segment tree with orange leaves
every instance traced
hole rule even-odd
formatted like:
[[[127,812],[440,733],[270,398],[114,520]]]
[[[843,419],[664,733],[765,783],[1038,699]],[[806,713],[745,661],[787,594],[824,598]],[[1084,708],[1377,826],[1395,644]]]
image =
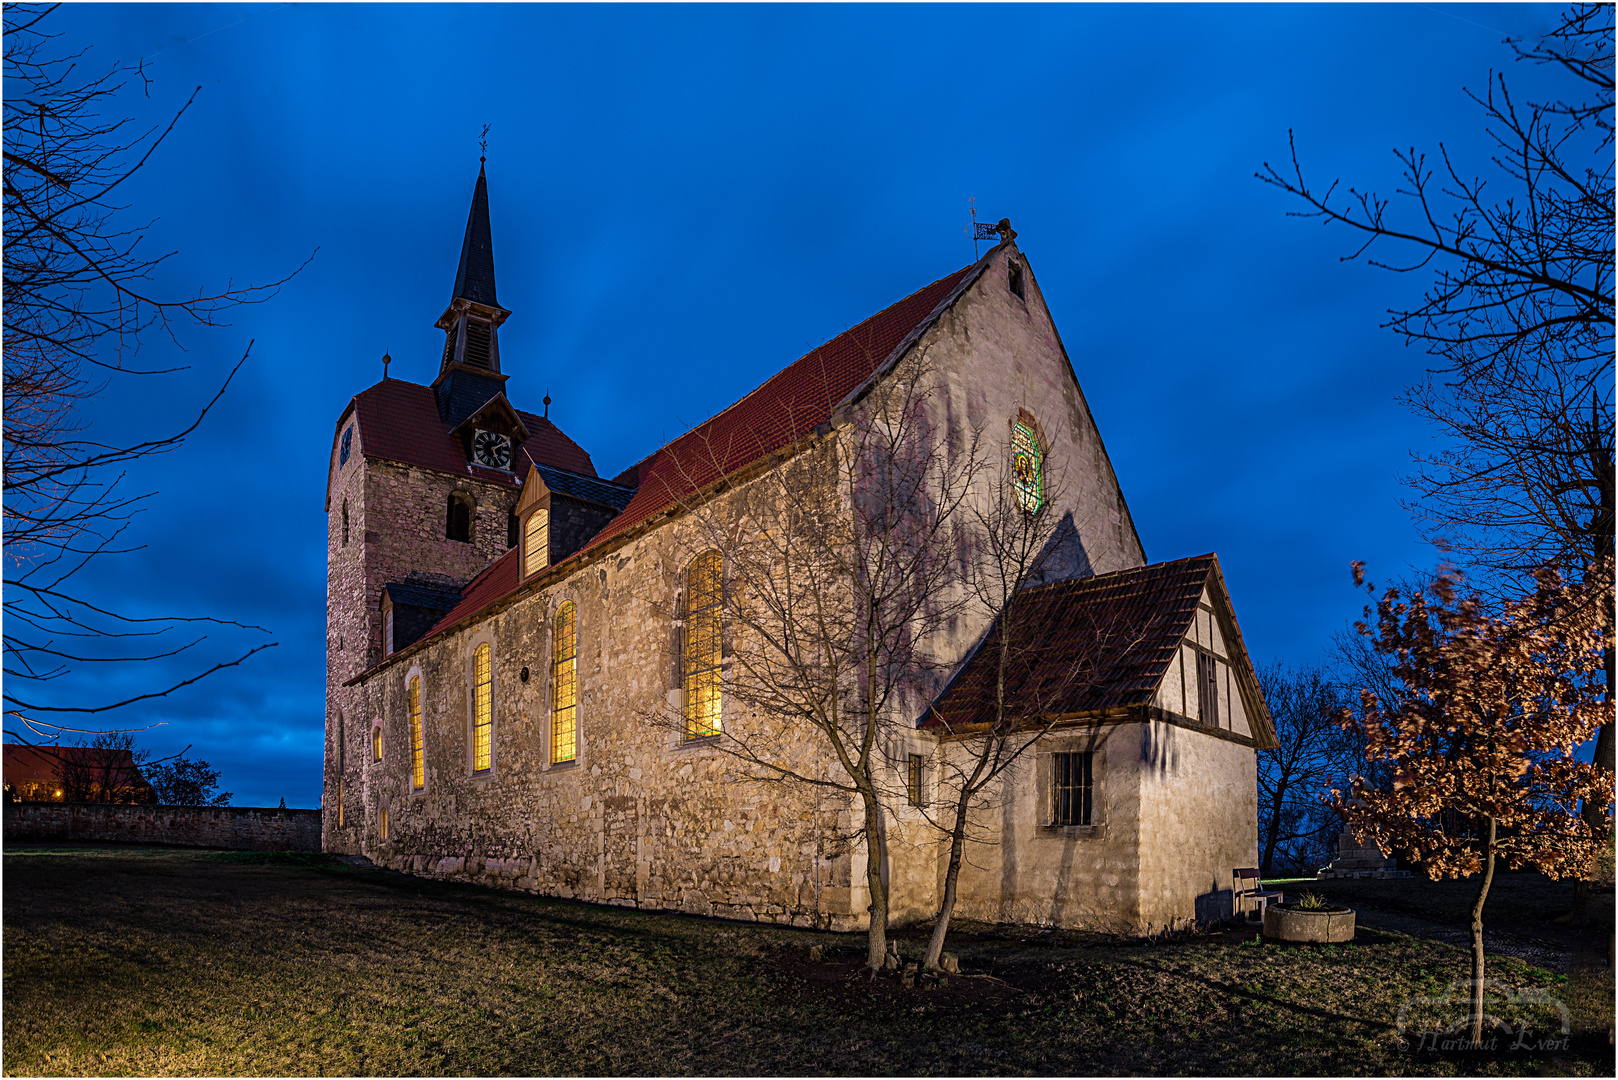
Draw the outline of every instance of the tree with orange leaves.
[[[1442,570],[1426,590],[1406,596],[1390,587],[1355,626],[1388,661],[1403,690],[1399,703],[1386,705],[1367,689],[1357,718],[1345,709],[1341,721],[1363,734],[1369,759],[1388,762],[1394,780],[1382,791],[1357,778],[1350,792],[1332,791],[1334,804],[1362,843],[1372,839],[1384,850],[1414,851],[1430,878],[1482,876],[1471,914],[1472,974],[1471,1040],[1481,1045],[1483,1021],[1483,910],[1498,859],[1511,868],[1535,868],[1553,878],[1587,875],[1611,832],[1605,821],[1614,797],[1609,777],[1593,764],[1576,760],[1575,751],[1612,720],[1613,702],[1605,691],[1605,654],[1613,635],[1613,564],[1610,555],[1577,582],[1567,581],[1556,568],[1541,569],[1524,597],[1491,610],[1476,595],[1463,595],[1461,577],[1454,570]],[[1579,814],[1583,799],[1603,809],[1599,829]],[[1355,563],[1355,584],[1364,584],[1363,564]]]

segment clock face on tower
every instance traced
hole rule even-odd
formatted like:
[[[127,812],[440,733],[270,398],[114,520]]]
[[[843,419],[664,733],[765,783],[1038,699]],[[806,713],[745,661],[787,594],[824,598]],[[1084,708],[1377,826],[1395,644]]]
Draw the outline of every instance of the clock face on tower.
[[[511,461],[511,439],[506,435],[494,432],[479,430],[474,433],[473,443],[474,459],[478,464],[501,469],[509,468]]]

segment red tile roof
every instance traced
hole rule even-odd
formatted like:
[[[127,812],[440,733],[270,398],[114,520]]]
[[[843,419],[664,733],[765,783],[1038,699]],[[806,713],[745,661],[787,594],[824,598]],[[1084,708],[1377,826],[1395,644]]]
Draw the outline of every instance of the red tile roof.
[[[969,266],[926,286],[801,357],[746,397],[620,474],[618,481],[638,488],[631,504],[585,547],[585,552],[653,517],[715,481],[807,435],[831,418],[832,409],[869,377],[913,332],[920,328],[974,268]]]
[[[126,783],[142,791],[149,787],[137,768],[131,750],[101,749],[90,747],[42,745],[34,746],[6,742],[3,747],[3,774],[5,783],[18,787],[32,783],[57,784],[61,782],[61,772],[64,765],[77,765],[95,775],[105,770],[115,783]]]
[[[649,520],[721,478],[809,434],[830,419],[832,410],[928,321],[983,262],[933,282],[803,356],[746,397],[620,474],[614,481],[637,489],[628,506],[582,549],[560,563],[585,557],[595,548]],[[467,586],[461,603],[428,633],[427,639],[515,590],[520,583],[514,549],[499,558]]]
[[[441,420],[432,388],[389,378],[363,391],[353,399],[353,412],[357,415],[360,429],[360,450],[366,455],[446,472],[473,476],[481,480],[519,485],[527,473],[529,460],[592,476],[596,475],[589,455],[546,418],[518,411],[530,437],[515,447],[512,473],[470,464],[459,441],[450,435],[451,427]]]
[[[1005,690],[1013,717],[1049,717],[1149,704],[1191,624],[1211,574],[1217,573],[1217,557],[1209,554],[1026,589],[1018,594],[1011,613],[1012,645],[1007,657]],[[993,722],[1002,624],[996,624],[933,706],[922,727],[961,730]]]

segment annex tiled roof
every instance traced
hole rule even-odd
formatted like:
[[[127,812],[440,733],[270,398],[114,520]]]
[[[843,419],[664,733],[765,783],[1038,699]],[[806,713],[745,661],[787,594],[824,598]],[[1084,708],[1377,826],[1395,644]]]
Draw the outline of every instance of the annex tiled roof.
[[[1149,704],[1190,625],[1218,560],[1209,554],[1026,589],[1018,594],[1012,610],[1005,689],[1012,717],[1063,716],[1097,710]],[[962,730],[993,721],[1002,624],[997,623],[933,706],[921,726]]]
[[[521,411],[517,412],[530,435],[514,449],[513,473],[470,464],[459,441],[450,435],[450,426],[441,421],[432,388],[389,377],[355,396],[353,413],[359,420],[361,450],[367,455],[446,472],[471,475],[483,480],[519,485],[529,463],[559,467],[591,478],[596,474],[589,455],[547,419]]]
[[[746,397],[615,477],[614,486],[633,493],[623,511],[585,546],[562,562],[585,557],[591,550],[649,520],[726,475],[802,438],[830,419],[832,410],[928,321],[985,262],[981,260],[915,292],[798,359]],[[463,599],[423,640],[474,614],[516,589],[521,584],[515,547],[491,563],[463,592]]]
[[[630,503],[636,493],[634,489],[615,483],[553,467],[536,463],[535,467],[549,490],[621,511]]]

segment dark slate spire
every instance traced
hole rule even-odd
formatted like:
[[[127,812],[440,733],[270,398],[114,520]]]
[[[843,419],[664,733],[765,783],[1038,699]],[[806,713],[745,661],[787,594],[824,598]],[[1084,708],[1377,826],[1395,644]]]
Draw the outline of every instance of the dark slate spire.
[[[463,299],[493,307],[499,307],[496,297],[492,242],[485,172],[482,163],[475,187],[451,300]]]

